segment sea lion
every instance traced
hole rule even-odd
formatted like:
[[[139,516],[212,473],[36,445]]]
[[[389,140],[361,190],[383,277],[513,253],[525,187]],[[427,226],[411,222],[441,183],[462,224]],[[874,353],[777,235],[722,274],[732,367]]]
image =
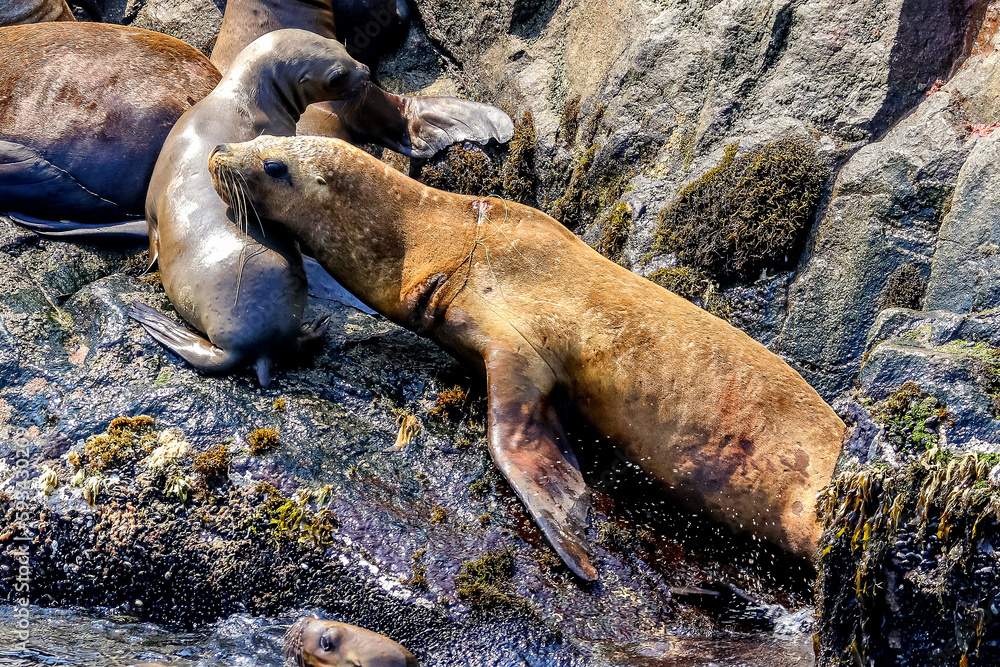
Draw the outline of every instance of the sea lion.
[[[382,635],[353,625],[310,617],[303,617],[290,627],[284,638],[284,657],[292,660],[300,667],[416,667],[418,663],[413,655],[401,645]]]
[[[142,215],[147,185],[163,141],[178,118],[213,89],[222,76],[203,54],[178,39],[145,30],[106,24],[52,22],[0,28],[0,211],[14,211],[49,219],[70,218],[86,222],[115,221]]]
[[[815,496],[831,477],[844,434],[844,422],[792,368],[746,334],[681,298],[601,256],[555,220],[535,209],[497,199],[450,194],[427,187],[340,140],[312,137],[264,138],[218,147],[209,159],[213,180],[223,200],[252,205],[272,233],[287,233],[361,301],[396,323],[428,337],[487,376],[489,416],[488,444],[493,459],[562,559],[584,580],[597,579],[586,536],[590,499],[556,410],[564,400],[572,401],[579,413],[683,504],[704,511],[718,521],[803,557],[812,555],[820,530],[816,521]]]
[[[76,19],[70,7],[65,0],[6,0],[0,8],[0,27],[36,23],[62,21],[75,21]],[[74,0],[74,4],[81,7],[96,21],[101,21],[103,17],[93,0]]]
[[[424,158],[432,156],[454,143],[469,142],[484,144],[493,139],[504,144],[513,135],[513,123],[503,111],[489,105],[451,97],[418,97],[393,95],[370,83],[361,97],[349,103],[331,102],[311,105],[299,121],[296,133],[340,138],[356,144],[373,143],[412,157]],[[329,0],[230,0],[227,5],[220,34],[210,60],[224,73],[238,53],[257,37],[276,29],[295,28],[310,30],[325,37],[351,43],[351,38],[337,30],[344,20],[347,28],[355,25],[361,15],[370,12],[375,22],[386,22],[388,32],[375,35],[372,39],[391,43],[388,26],[400,23],[403,19],[395,7],[396,0]]]
[[[151,261],[158,261],[165,292],[181,316],[208,337],[206,341],[147,306],[137,305],[131,313],[155,339],[204,372],[221,373],[249,365],[254,367],[261,385],[267,387],[274,359],[291,354],[323,332],[303,326],[302,318],[308,293],[301,255],[293,242],[281,233],[264,233],[248,210],[238,210],[244,229],[228,224],[226,205],[216,196],[206,162],[211,151],[219,142],[244,140],[264,134],[294,134],[296,120],[309,103],[330,99],[348,99],[359,94],[368,80],[368,68],[350,57],[341,44],[308,31],[288,29],[267,33],[242,51],[215,90],[184,114],[168,135],[151,178],[146,204]]]

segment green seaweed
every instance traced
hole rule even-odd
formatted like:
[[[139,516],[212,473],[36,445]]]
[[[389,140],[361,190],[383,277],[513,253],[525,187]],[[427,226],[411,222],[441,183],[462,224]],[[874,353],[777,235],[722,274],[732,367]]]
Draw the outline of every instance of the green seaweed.
[[[786,138],[756,147],[737,157],[739,144],[727,146],[721,163],[680,191],[676,200],[661,212],[654,250],[661,253],[676,253],[679,263],[706,271],[718,280],[748,280],[756,278],[762,270],[787,267],[795,262],[819,203],[829,171],[809,142],[795,138]]]

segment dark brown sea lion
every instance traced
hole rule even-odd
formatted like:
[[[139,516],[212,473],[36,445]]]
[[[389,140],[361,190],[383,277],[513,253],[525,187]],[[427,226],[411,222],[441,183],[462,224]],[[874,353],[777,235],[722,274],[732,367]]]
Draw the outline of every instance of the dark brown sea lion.
[[[14,211],[50,219],[68,218],[85,221],[107,221],[142,215],[146,188],[162,143],[178,118],[215,87],[221,75],[201,53],[178,39],[141,29],[94,23],[52,22],[0,28],[0,211]]]
[[[271,366],[277,357],[295,354],[299,344],[316,333],[302,328],[308,289],[300,252],[286,234],[264,233],[250,211],[236,207],[244,228],[238,228],[227,221],[227,207],[215,193],[206,163],[211,150],[220,142],[246,140],[263,134],[294,135],[295,122],[309,103],[331,99],[351,99],[368,81],[368,68],[352,59],[340,43],[303,30],[279,30],[261,37],[241,52],[215,90],[182,116],[166,139],[151,180],[146,204],[151,260],[158,259],[163,288],[180,315],[209,338],[201,338],[148,307],[137,305],[132,314],[154,338],[203,371],[217,373],[253,365],[263,387],[269,384]]]
[[[311,105],[298,123],[297,134],[332,136],[356,143],[374,143],[413,157],[430,157],[452,144],[468,141],[483,144],[491,140],[507,142],[513,134],[513,123],[505,113],[492,106],[452,97],[416,97],[393,95],[370,83],[363,96],[349,104],[334,102]],[[273,30],[284,28],[296,28],[310,30],[325,37],[351,43],[350,38],[337,30],[341,18],[353,25],[368,11],[376,22],[384,20],[391,26],[401,20],[393,2],[368,0],[266,0],[229,0],[220,34],[210,59],[224,73],[236,55],[254,39]],[[390,35],[379,33],[372,40],[388,40]]]
[[[5,0],[0,6],[0,27],[7,26],[60,21],[76,21],[75,17],[70,7],[65,0]],[[102,15],[93,0],[74,0],[74,4],[81,7],[96,21],[102,21]]]
[[[560,398],[573,401],[581,414],[681,502],[739,530],[805,557],[813,553],[819,532],[815,509],[816,493],[829,481],[841,446],[844,423],[790,366],[738,329],[598,254],[552,218],[534,209],[496,199],[455,195],[426,187],[337,139],[262,137],[244,144],[220,146],[209,160],[216,187],[225,201],[248,201],[274,233],[289,233],[351,292],[386,317],[427,337],[486,374],[488,389],[490,450],[493,458],[563,560],[584,580],[597,578],[586,536],[590,499],[556,412]]]
[[[286,659],[291,659],[300,667],[417,667],[417,661],[407,649],[383,635],[352,625],[310,617],[302,617],[286,632],[284,654]]]

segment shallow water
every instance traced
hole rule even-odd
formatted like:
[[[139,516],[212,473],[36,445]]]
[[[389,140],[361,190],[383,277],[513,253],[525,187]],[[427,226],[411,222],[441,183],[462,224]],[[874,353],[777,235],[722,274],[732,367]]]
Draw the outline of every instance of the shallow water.
[[[93,612],[32,607],[31,637],[25,651],[11,650],[14,626],[11,607],[0,607],[0,667],[25,667],[36,665],[106,667],[123,667],[137,661],[152,661],[180,667],[281,667],[282,637],[286,629],[300,614],[271,618],[237,615],[195,631],[172,630],[155,624],[134,622],[126,618],[102,616]],[[523,654],[513,648],[498,647],[487,663],[501,666],[530,665],[540,667],[567,664],[592,665],[596,667],[640,666],[649,667],[813,667],[811,640],[806,637],[783,639],[763,632],[758,635],[738,635],[714,640],[685,638],[625,647],[628,655],[599,646],[565,647],[565,655],[556,660]],[[438,664],[433,656],[423,656],[420,665]]]

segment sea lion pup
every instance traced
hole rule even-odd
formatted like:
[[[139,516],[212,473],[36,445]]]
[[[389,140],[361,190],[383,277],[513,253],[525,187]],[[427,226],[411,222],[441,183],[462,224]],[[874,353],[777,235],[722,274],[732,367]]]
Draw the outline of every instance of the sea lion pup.
[[[300,667],[416,667],[418,663],[414,657],[406,648],[384,636],[353,625],[310,617],[303,617],[290,627],[284,638],[284,658],[293,660]]]
[[[86,222],[115,221],[143,214],[146,188],[163,141],[178,118],[215,87],[221,77],[213,65],[196,49],[175,38],[142,29],[95,23],[52,22],[0,28],[0,99],[6,99],[0,106],[0,211],[13,211],[49,219],[70,218]],[[143,235],[146,224],[139,220],[137,227]]]
[[[501,143],[509,141],[513,134],[513,123],[503,111],[489,105],[451,97],[418,97],[394,95],[370,82],[360,97],[350,102],[327,102],[311,105],[299,121],[296,134],[338,137],[355,144],[374,143],[411,157],[428,158],[453,144],[467,141],[482,144],[495,140]],[[406,3],[402,1],[402,11],[394,6],[398,3],[382,0],[230,0],[227,5],[219,37],[210,59],[220,71],[226,72],[233,59],[248,44],[258,37],[276,29],[297,28],[313,31],[325,37],[347,42],[349,51],[354,38],[349,29],[369,11],[380,32],[373,39],[393,44],[391,27],[408,18]],[[335,23],[335,14],[344,24]],[[346,28],[348,32],[341,33],[337,27]]]
[[[427,188],[341,140],[310,137],[262,137],[250,142],[217,147],[209,160],[214,182],[223,200],[253,205],[270,232],[288,232],[349,291],[390,320],[431,338],[456,357],[485,372],[488,388],[489,446],[492,457],[560,556],[582,579],[597,579],[586,536],[589,495],[555,410],[560,400],[572,400],[581,414],[680,501],[737,530],[771,542],[799,556],[812,555],[819,532],[815,508],[816,493],[830,480],[844,434],[844,424],[795,370],[744,333],[672,293],[602,257],[555,220],[535,209],[493,198],[463,196]]]
[[[4,0],[0,10],[0,27],[16,25],[61,21],[77,21],[70,7],[65,0]],[[81,7],[96,21],[104,20],[102,14],[92,0],[74,0],[74,4]]]
[[[240,54],[216,89],[184,114],[169,133],[154,169],[146,202],[151,261],[158,261],[163,288],[180,315],[208,337],[206,341],[152,309],[138,303],[130,314],[158,341],[202,371],[217,374],[250,365],[254,367],[261,385],[267,387],[274,359],[295,354],[299,346],[323,332],[304,328],[302,318],[307,298],[307,285],[300,252],[288,236],[274,231],[265,235],[251,211],[233,202],[243,229],[228,223],[226,206],[215,193],[206,162],[211,151],[220,142],[246,140],[263,134],[293,134],[297,118],[310,102],[352,98],[368,80],[368,68],[351,58],[341,44],[304,30],[279,30],[257,39]]]

